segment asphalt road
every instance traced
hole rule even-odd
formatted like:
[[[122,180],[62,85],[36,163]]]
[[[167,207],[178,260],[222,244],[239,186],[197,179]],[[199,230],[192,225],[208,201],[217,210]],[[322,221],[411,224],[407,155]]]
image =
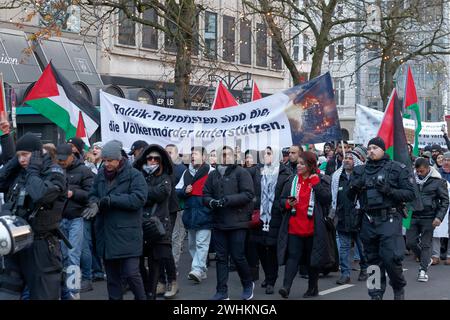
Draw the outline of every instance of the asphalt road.
[[[406,256],[404,263],[404,274],[407,281],[405,296],[406,300],[450,300],[450,267],[441,262],[441,265],[431,266],[428,273],[429,281],[425,283],[417,282],[418,264],[411,256]],[[186,278],[190,268],[190,254],[185,250],[181,257],[179,275],[179,292],[174,300],[208,300],[215,294],[216,278],[215,262],[211,262],[208,272],[208,278],[200,284],[195,284]],[[339,277],[339,273],[331,273],[327,276],[319,278],[319,296],[313,300],[368,300],[366,282],[357,282],[359,271],[354,270],[351,276],[351,284],[340,286],[335,283]],[[279,277],[275,286],[275,294],[266,296],[264,289],[260,287],[264,274],[260,269],[260,280],[255,283],[254,300],[285,300],[278,294],[278,290],[281,286],[285,267],[279,269]],[[107,300],[106,282],[94,282],[94,290],[80,295],[82,300]],[[307,280],[296,276],[288,300],[303,300],[302,296],[307,288]],[[231,272],[228,283],[230,300],[239,300],[242,290],[237,272]],[[384,300],[393,300],[392,288],[388,285]],[[133,299],[133,295],[129,292],[124,296],[125,300]]]

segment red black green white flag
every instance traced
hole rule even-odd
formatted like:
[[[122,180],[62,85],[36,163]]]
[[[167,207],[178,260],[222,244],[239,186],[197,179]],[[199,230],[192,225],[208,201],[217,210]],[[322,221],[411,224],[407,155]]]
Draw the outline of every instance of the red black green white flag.
[[[65,133],[67,139],[77,136],[77,132],[86,136],[85,143],[89,144],[88,137],[92,136],[99,126],[100,120],[100,114],[91,103],[78,93],[68,80],[63,77],[54,67],[50,61],[40,77],[24,100],[25,103],[60,127]],[[84,128],[78,128],[81,122]]]
[[[408,151],[406,135],[404,130],[402,108],[398,99],[396,90],[394,89],[390,97],[378,134],[384,141],[386,146],[386,152],[392,159],[401,163],[405,164],[409,170],[412,166],[411,160]],[[411,218],[411,210],[409,210],[408,218],[403,219],[403,225],[407,230],[410,226]]]
[[[406,80],[404,106],[407,110],[411,111],[415,119],[416,128],[415,129],[415,138],[413,150],[413,154],[418,157],[419,153],[419,135],[422,127],[421,124],[421,118],[416,89],[413,77],[410,66],[408,66],[407,76]],[[409,118],[409,115],[405,115],[405,117]]]

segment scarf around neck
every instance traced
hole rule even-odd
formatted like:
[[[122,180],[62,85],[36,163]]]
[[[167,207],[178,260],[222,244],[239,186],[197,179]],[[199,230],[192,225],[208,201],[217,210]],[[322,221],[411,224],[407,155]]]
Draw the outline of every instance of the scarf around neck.
[[[265,165],[261,169],[261,195],[260,218],[263,223],[262,231],[268,232],[271,219],[272,215],[271,212],[275,196],[275,189],[277,184],[280,167],[280,162],[276,161],[270,165]]]
[[[295,175],[292,183],[291,190],[291,196],[295,197],[297,199],[297,203],[300,200],[299,197],[301,186],[300,180],[298,175]],[[315,203],[315,193],[313,188],[311,186],[311,190],[307,213],[308,218],[312,218],[313,216],[314,207]],[[292,207],[291,212],[292,212],[296,211],[296,209]]]
[[[342,164],[342,166],[333,174],[332,179],[331,185],[332,201],[332,207],[330,207],[334,210],[336,210],[337,204],[337,198],[339,186],[339,183],[340,177],[344,169]],[[363,162],[356,156],[352,153],[351,153],[354,163],[354,167],[358,166],[363,165]],[[357,208],[359,208],[359,201],[357,204]]]

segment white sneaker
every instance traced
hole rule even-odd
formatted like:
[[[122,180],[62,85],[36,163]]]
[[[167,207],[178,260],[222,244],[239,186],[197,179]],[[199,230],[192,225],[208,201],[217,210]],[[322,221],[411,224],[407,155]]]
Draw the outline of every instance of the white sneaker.
[[[428,280],[428,276],[424,270],[420,270],[419,273],[417,280],[417,281],[422,282],[427,282]]]
[[[202,280],[202,278],[200,274],[194,271],[191,271],[188,275],[188,279],[191,280],[195,281],[196,283],[200,283]]]

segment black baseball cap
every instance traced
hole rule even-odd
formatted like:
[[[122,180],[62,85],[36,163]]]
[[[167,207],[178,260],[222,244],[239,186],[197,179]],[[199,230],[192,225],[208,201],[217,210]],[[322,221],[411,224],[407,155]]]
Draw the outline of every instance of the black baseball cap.
[[[132,155],[135,151],[148,146],[148,143],[142,140],[136,140],[132,145],[129,153],[128,154],[128,155]]]
[[[56,151],[56,159],[59,160],[63,161],[67,160],[68,157],[73,154],[72,150],[72,146],[70,144],[64,143],[66,144],[61,144],[57,146]]]

